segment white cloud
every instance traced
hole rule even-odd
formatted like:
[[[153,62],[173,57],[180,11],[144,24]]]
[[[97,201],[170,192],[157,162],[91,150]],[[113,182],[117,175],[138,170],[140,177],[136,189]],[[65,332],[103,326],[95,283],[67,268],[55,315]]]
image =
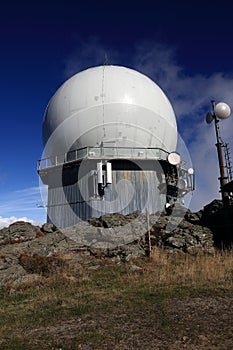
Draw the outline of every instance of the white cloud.
[[[18,221],[16,220],[25,219],[22,221],[28,221],[34,223],[44,223],[46,220],[46,210],[42,208],[38,208],[42,201],[40,190],[40,186],[37,187],[32,187],[18,190],[3,194],[0,199],[0,223],[12,223],[12,220]]]
[[[140,44],[135,48],[134,59],[134,67],[152,78],[155,82],[159,84],[166,93],[172,102],[174,108],[178,118],[183,116],[196,115],[202,111],[210,102],[212,99],[221,100],[225,100],[231,105],[233,105],[233,97],[232,93],[233,85],[233,77],[220,72],[214,72],[210,75],[198,74],[194,74],[186,71],[185,68],[180,65],[176,56],[176,49],[159,43],[148,42]]]
[[[18,218],[14,216],[8,217],[1,217],[0,215],[0,229],[5,228],[3,227],[8,227],[10,225],[15,222],[20,221],[28,222],[34,225],[41,226],[41,224],[40,222],[29,219],[26,217],[18,217]]]

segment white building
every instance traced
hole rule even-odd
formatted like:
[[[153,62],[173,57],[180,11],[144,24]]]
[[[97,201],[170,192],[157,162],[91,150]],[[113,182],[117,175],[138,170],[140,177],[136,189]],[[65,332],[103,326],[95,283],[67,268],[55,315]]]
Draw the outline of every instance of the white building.
[[[192,174],[181,167],[180,156],[175,152],[177,140],[177,128],[175,114],[169,101],[159,86],[146,76],[134,70],[118,66],[100,66],[85,70],[68,79],[57,91],[51,99],[46,110],[43,123],[44,156],[38,165],[38,171],[43,183],[48,184],[48,221],[59,227],[66,227],[100,214],[119,212],[127,214],[137,210],[144,211],[147,207],[150,214],[163,210],[166,205],[171,204],[193,188]]]

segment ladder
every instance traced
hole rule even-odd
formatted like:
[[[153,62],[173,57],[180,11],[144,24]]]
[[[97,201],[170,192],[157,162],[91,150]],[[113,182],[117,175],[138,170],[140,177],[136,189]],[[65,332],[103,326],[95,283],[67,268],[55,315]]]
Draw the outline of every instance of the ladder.
[[[229,145],[230,144],[226,143],[223,145],[224,149],[225,161],[227,171],[227,175],[228,181],[232,181],[233,180],[233,176],[232,165],[230,151]]]

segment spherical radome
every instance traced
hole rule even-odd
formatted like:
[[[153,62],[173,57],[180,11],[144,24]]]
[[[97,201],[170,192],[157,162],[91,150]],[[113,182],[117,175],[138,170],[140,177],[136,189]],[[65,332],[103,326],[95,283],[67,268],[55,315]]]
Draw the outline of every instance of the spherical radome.
[[[71,77],[58,89],[49,102],[45,114],[43,124],[43,141],[45,146],[49,145],[46,150],[47,157],[67,152],[71,149],[80,148],[89,146],[94,147],[102,144],[119,147],[144,147],[161,148],[169,152],[175,151],[177,139],[177,130],[175,114],[169,100],[159,86],[146,76],[134,70],[119,66],[97,66],[83,71]]]
[[[220,102],[215,106],[214,111],[216,116],[221,119],[225,119],[229,118],[229,117],[231,114],[231,110],[228,104],[227,104],[223,102]]]

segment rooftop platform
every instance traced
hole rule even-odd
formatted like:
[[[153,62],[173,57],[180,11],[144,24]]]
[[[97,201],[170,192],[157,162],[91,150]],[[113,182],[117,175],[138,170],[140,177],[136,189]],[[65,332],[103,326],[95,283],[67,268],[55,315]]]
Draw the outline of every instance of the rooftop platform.
[[[159,148],[151,148],[111,147],[101,147],[86,147],[78,149],[73,150],[66,153],[38,160],[37,169],[38,172],[56,167],[59,167],[67,165],[68,166],[74,163],[80,162],[84,159],[88,159],[109,160],[113,159],[142,160],[166,160],[169,153],[163,149]]]

